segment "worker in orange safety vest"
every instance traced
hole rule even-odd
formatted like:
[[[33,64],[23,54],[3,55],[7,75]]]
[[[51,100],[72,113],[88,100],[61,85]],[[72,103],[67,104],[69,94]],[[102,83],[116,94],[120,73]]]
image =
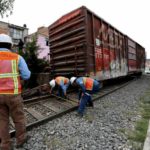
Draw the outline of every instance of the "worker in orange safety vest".
[[[79,88],[79,98],[78,96],[79,101],[78,114],[81,116],[83,116],[85,108],[87,105],[93,107],[93,103],[92,99],[91,94],[93,94],[99,91],[100,89],[100,83],[97,81],[91,78],[87,77],[78,77],[80,78],[75,77],[71,77],[70,80],[72,86],[75,86]]]
[[[25,142],[26,142],[27,138],[26,130],[26,126],[25,122],[26,122],[24,113],[23,108],[23,106],[21,94],[21,79],[26,80],[30,78],[31,73],[28,68],[26,63],[22,56],[12,52],[11,48],[12,46],[12,38],[5,34],[0,34],[0,140],[1,138],[0,149],[3,150],[8,150],[12,149],[12,145],[9,133],[9,115],[11,116],[13,121],[15,125],[16,135],[16,147],[22,147]]]
[[[67,90],[70,84],[70,82],[68,78],[61,76],[59,76],[49,82],[50,87],[51,87],[50,93],[52,93],[52,91],[56,85],[58,88],[58,92],[57,96],[59,96],[63,98],[67,98]]]

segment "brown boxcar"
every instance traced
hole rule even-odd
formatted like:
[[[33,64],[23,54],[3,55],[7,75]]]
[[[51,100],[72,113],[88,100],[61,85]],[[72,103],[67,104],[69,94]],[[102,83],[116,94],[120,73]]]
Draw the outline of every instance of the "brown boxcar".
[[[145,49],[126,35],[122,33],[114,27],[85,7],[83,6],[63,16],[51,25],[49,27],[50,49],[50,53],[51,59],[50,64],[51,68],[51,72],[54,76],[59,75],[64,75],[69,76],[73,75],[78,76],[89,76],[99,80],[103,80],[120,77],[121,76],[125,76],[129,74],[137,73],[141,73],[144,69],[145,65]]]

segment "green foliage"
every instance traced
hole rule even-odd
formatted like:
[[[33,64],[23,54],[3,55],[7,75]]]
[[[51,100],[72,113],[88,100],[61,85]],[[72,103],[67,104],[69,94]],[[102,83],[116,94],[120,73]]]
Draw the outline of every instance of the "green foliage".
[[[19,48],[19,53],[26,61],[28,65],[29,69],[31,72],[31,77],[27,85],[25,86],[27,87],[34,88],[32,87],[38,86],[37,79],[38,74],[42,72],[43,72],[44,69],[47,65],[48,67],[48,62],[42,59],[39,59],[38,56],[39,53],[38,53],[40,49],[39,45],[38,47],[37,44],[36,37],[33,37],[32,41],[27,43],[26,42],[26,47],[24,51],[20,49]]]
[[[4,14],[8,12],[9,12],[9,14],[12,14],[13,6],[15,0],[0,0],[0,14],[2,18]],[[7,17],[8,15],[8,14],[6,15]]]
[[[133,146],[135,150],[137,150],[138,149],[137,147],[139,147],[139,149],[143,149],[142,148],[146,137],[149,121],[150,117],[150,90],[148,90],[140,100],[141,100],[140,109],[139,107],[141,118],[140,120],[136,122],[135,127],[136,128],[132,131],[129,131],[128,133],[128,137],[131,141],[132,145]],[[138,145],[139,143],[139,146],[137,146]],[[136,148],[135,147],[135,146],[136,145]],[[135,144],[134,143],[135,143],[137,144]]]
[[[148,125],[148,120],[143,119],[139,121],[136,123],[136,125],[135,130],[129,134],[129,139],[131,139],[131,140],[139,142],[144,143],[147,131]]]
[[[36,43],[37,43],[36,38],[37,37],[33,37],[32,41],[27,43],[26,44],[25,52],[24,52],[21,50],[19,50],[19,54],[22,55],[28,64],[29,67],[32,73],[38,73],[42,72],[44,68],[48,65],[48,62],[42,59],[39,59],[38,56],[40,48]]]

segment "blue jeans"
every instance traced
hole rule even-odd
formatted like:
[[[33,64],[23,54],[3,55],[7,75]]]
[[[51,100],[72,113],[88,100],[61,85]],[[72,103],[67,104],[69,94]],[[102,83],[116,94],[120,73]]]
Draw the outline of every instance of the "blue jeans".
[[[58,94],[57,95],[63,98],[65,98],[65,94],[69,86],[69,82],[68,84],[64,85],[58,87]]]
[[[92,94],[97,93],[100,89],[100,85],[97,81],[94,85],[93,89],[90,91],[87,90],[83,96],[81,98],[82,92],[81,90],[79,94],[80,102],[78,110],[78,114],[79,112],[82,116],[83,115],[85,108],[87,104],[93,104],[92,101],[91,93]]]
[[[64,91],[63,90],[59,85],[58,90],[57,96],[62,97],[64,97]]]
[[[86,93],[82,96],[82,97],[80,101],[79,107],[78,110],[78,114],[79,112],[82,116],[83,115],[85,108],[88,103],[92,103],[92,98],[90,94]]]

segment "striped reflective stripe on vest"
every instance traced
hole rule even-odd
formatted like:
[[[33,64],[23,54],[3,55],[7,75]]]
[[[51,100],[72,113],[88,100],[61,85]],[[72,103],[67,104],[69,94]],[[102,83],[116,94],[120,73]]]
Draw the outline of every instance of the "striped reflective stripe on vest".
[[[14,94],[18,94],[18,80],[17,67],[17,61],[16,60],[12,60],[11,62],[12,66],[12,72],[13,76],[12,77],[14,81]],[[16,74],[17,74],[17,75],[16,76]]]
[[[0,74],[0,78],[10,78],[14,76],[15,77],[20,75],[17,73],[16,74],[10,73],[6,73],[4,74]]]
[[[92,90],[93,88],[93,79],[85,77],[83,77],[83,82],[85,86],[86,90]]]

